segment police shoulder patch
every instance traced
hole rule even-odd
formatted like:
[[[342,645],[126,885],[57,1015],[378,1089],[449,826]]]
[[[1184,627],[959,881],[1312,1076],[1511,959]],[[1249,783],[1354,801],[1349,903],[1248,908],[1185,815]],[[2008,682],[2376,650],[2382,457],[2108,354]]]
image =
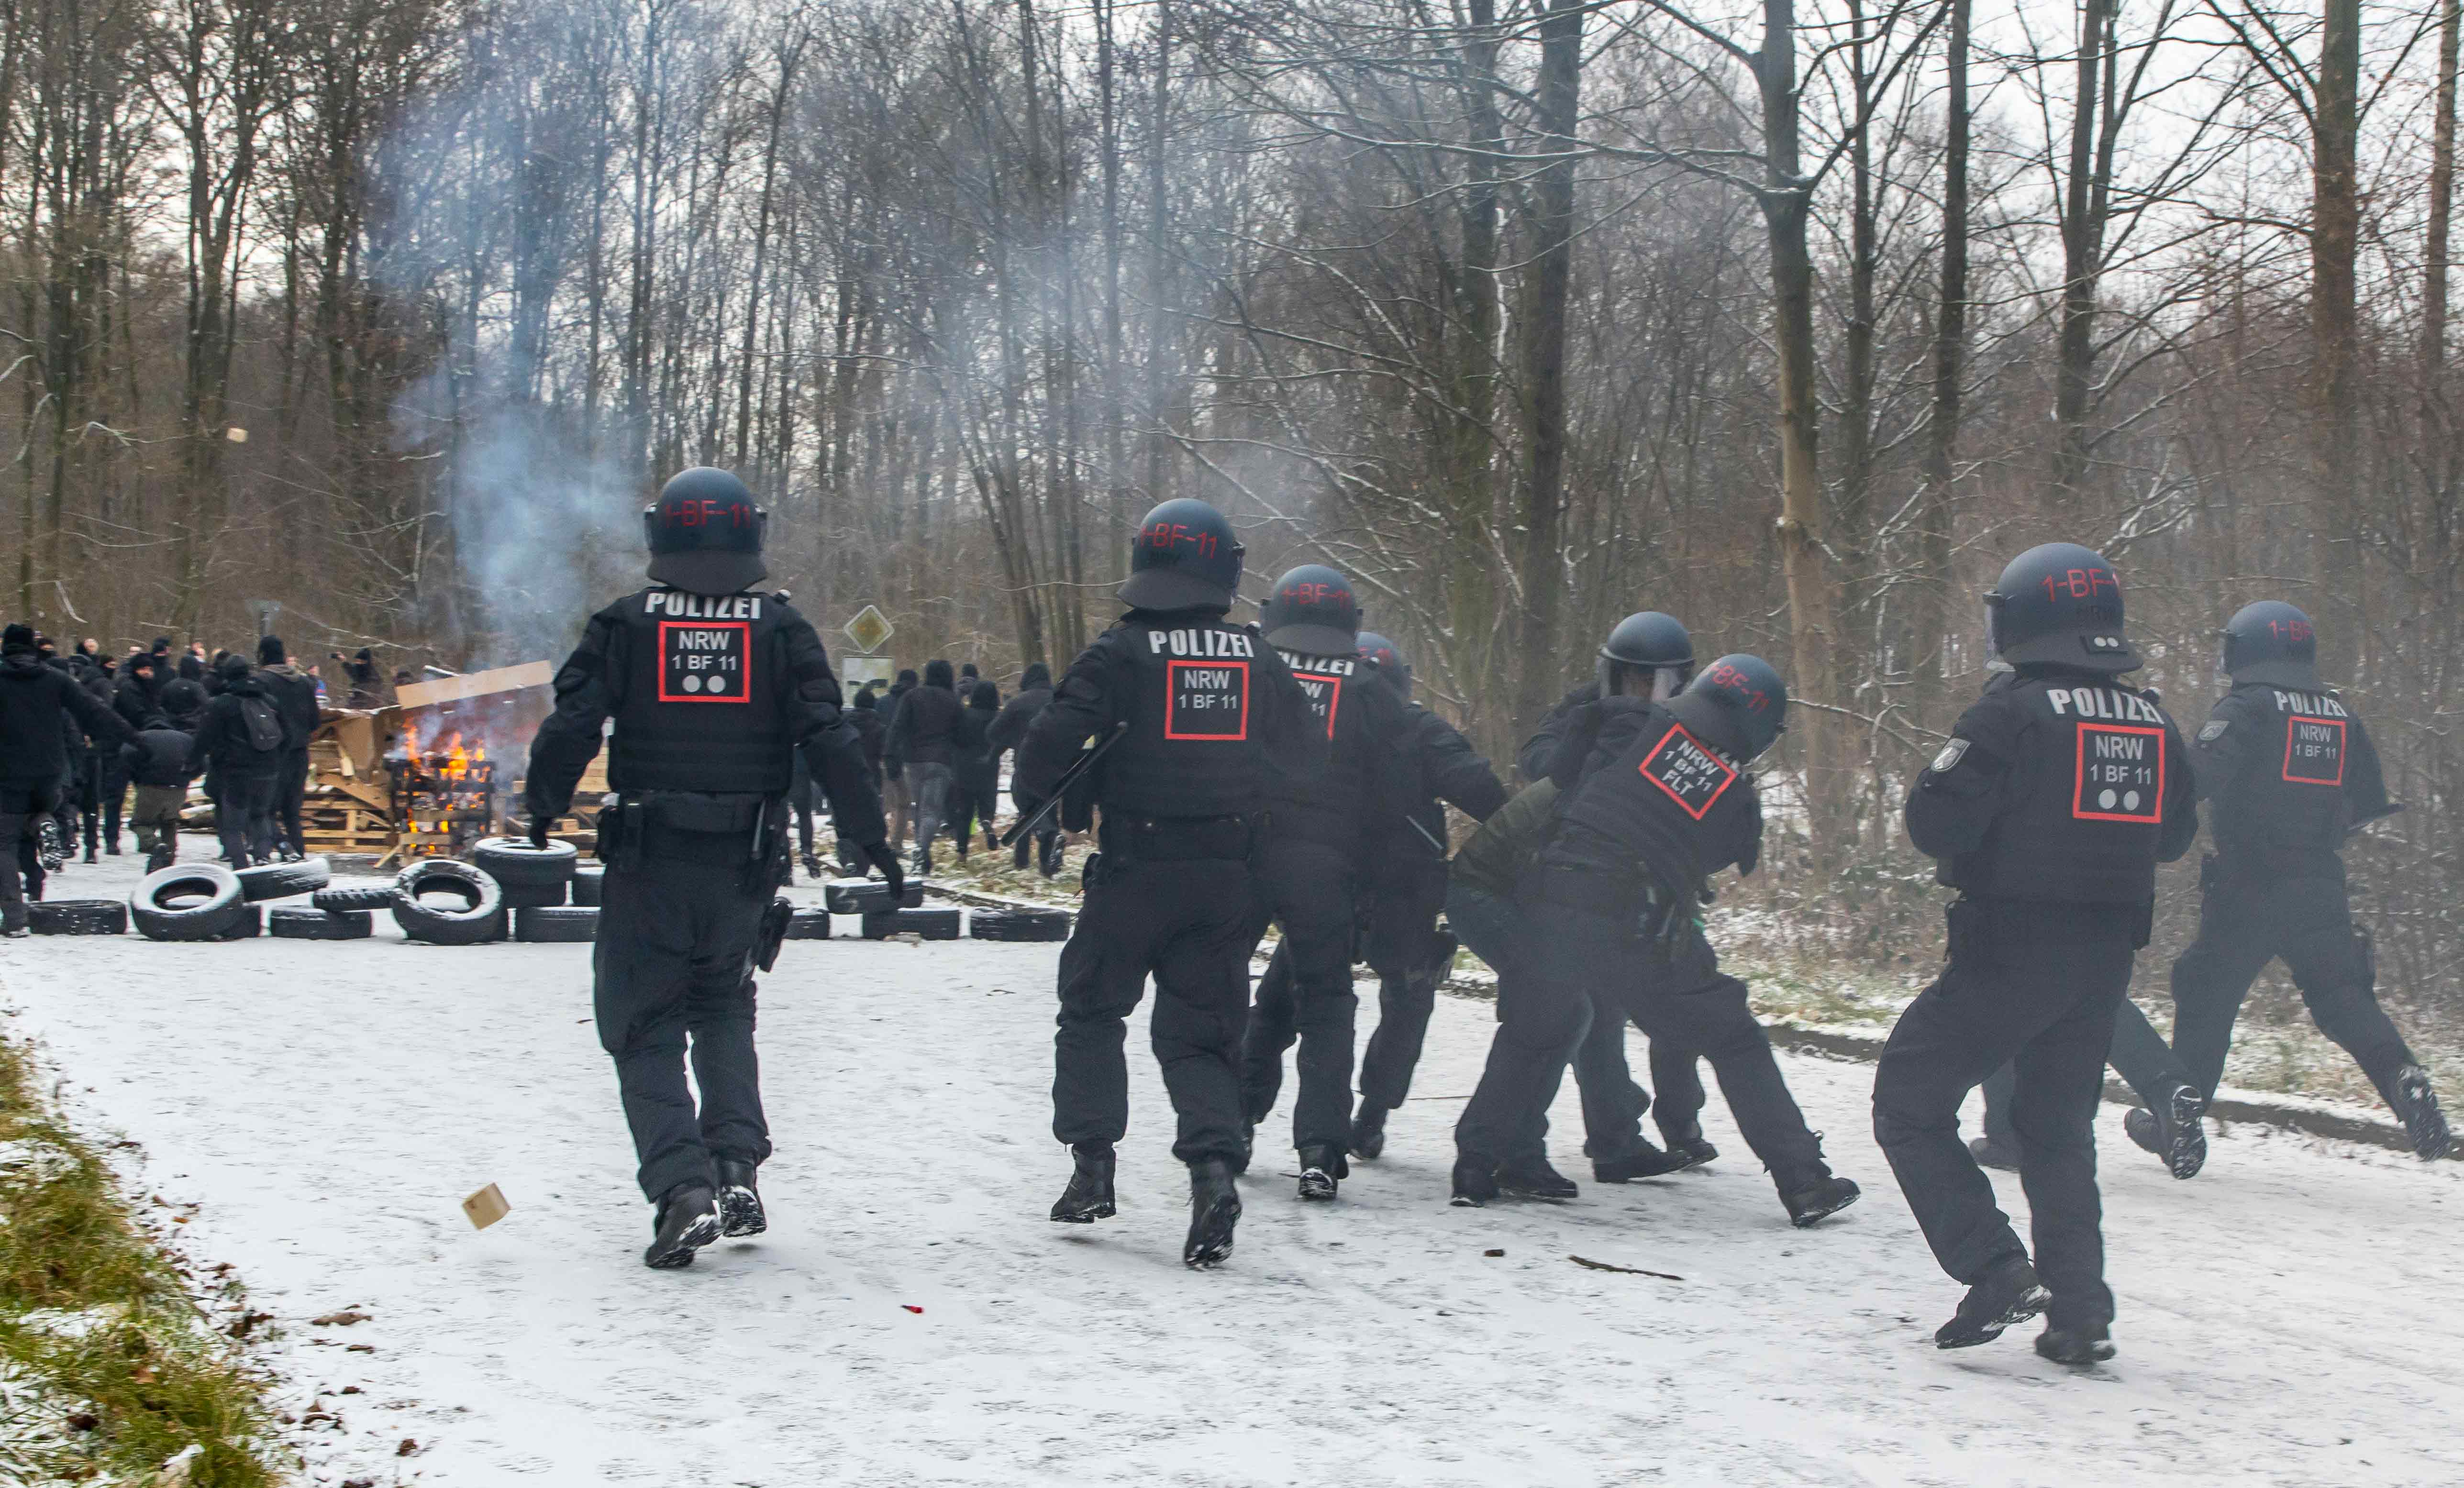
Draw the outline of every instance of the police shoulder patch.
[[[2211,742],[2220,737],[2227,732],[2230,726],[2229,720],[2219,718],[2211,720],[2204,725],[2197,734],[2198,741],[2203,743]]]
[[[1968,738],[1952,737],[1933,759],[1929,768],[1934,774],[1947,773],[1956,767],[1969,747],[1970,742]]]

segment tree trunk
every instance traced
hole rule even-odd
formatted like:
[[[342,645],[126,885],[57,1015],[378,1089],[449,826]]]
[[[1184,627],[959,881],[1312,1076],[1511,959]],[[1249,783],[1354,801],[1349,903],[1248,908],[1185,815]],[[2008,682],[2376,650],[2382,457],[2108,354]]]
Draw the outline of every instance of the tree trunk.
[[[1536,120],[1549,160],[1536,171],[1534,222],[1537,241],[1532,262],[1524,346],[1528,469],[1522,516],[1524,532],[1521,559],[1524,599],[1517,636],[1522,682],[1515,709],[1521,721],[1534,723],[1549,705],[1555,681],[1561,582],[1566,426],[1565,366],[1573,234],[1582,31],[1586,6],[1579,0],[1551,0],[1539,29],[1541,49]]]
[[[2086,427],[2096,352],[2094,341],[2102,232],[2097,176],[2101,82],[2115,0],[2085,0],[2080,9],[2069,167],[2060,212],[2064,273],[2059,328],[2056,399],[2057,447],[2053,471],[2057,519],[2068,523],[2081,516],[2089,466],[2090,441]]]
[[[2450,291],[2449,260],[2454,177],[2459,31],[2464,29],[2464,0],[2442,0],[2425,255],[2424,309],[2421,358],[2429,390],[2434,399],[2443,380]]]
[[[1969,109],[1968,91],[1970,0],[1950,0],[1946,58],[1945,156],[1940,288],[1934,336],[1931,405],[1923,456],[1924,501],[1919,518],[1920,574],[1914,603],[1912,666],[1920,713],[1929,724],[1944,718],[1952,574],[1953,489],[1966,365],[1969,214]]]
[[[2360,48],[2360,0],[2324,0],[2321,52],[2317,73],[2313,180],[2312,395],[2313,486],[2311,522],[2318,613],[2321,618],[2321,663],[2329,675],[2348,674],[2358,648],[2362,602],[2355,500],[2359,489],[2357,257],[2359,218],[2356,171]]]

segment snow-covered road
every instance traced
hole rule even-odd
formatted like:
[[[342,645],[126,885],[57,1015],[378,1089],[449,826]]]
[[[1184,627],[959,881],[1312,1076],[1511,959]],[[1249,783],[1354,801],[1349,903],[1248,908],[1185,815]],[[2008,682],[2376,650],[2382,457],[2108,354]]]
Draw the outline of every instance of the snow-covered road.
[[[635,1258],[647,1231],[608,1067],[589,1026],[584,946],[407,946],[385,921],[369,942],[163,945],[137,939],[31,939],[0,945],[0,1000],[48,1051],[81,1119],[142,1143],[140,1192],[197,1207],[184,1234],[192,1258],[233,1263],[278,1329],[270,1351],[298,1412],[316,1396],[342,1424],[303,1434],[317,1480],[438,1483],[988,1484],[2451,1484],[2464,1481],[2464,1307],[2453,1271],[2464,1169],[2244,1128],[2219,1140],[2207,1175],[2179,1185],[2124,1144],[2113,1106],[2102,1130],[2120,1358],[2084,1377],[2038,1362],[2019,1332],[1988,1348],[1943,1355],[1928,1341],[1958,1293],[1934,1268],[1868,1134],[1869,1066],[1787,1059],[1797,1095],[1866,1200],[1819,1231],[1794,1232],[1715,1100],[1716,1168],[1547,1207],[1447,1208],[1448,1127],[1486,1045],[1488,1004],[1441,997],[1415,1103],[1397,1114],[1387,1159],[1358,1168],[1337,1206],[1303,1208],[1273,1154],[1258,1163],[1233,1262],[1202,1276],[1177,1264],[1184,1186],[1143,1029],[1132,1030],[1133,1127],[1121,1157],[1121,1218],[1085,1230],[1045,1220],[1067,1162],[1047,1135],[1052,945],[793,943],[763,989],[761,1041],[778,1155],[763,1173],[772,1233],[711,1249],[690,1272],[649,1273]],[[491,1180],[512,1199],[510,1219],[475,1234],[456,1201]],[[63,893],[103,893],[126,874],[76,869]],[[1557,1115],[1561,1160],[1576,1128],[1571,1089]],[[1572,1255],[1684,1280],[1585,1269]],[[311,1323],[342,1308],[369,1314],[350,1327]]]

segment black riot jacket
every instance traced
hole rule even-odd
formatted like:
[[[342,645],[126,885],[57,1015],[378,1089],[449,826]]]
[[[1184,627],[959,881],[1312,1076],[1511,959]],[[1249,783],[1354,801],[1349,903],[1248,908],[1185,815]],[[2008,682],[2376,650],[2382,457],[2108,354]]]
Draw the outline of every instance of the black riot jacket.
[[[1042,802],[1086,742],[1129,725],[1099,766],[1093,798],[1109,815],[1184,820],[1253,815],[1263,809],[1268,762],[1286,773],[1313,769],[1326,755],[1325,731],[1287,668],[1252,626],[1237,626],[1212,608],[1167,611],[1133,610],[1094,641],[1068,667],[1051,702],[1038,714],[1019,747],[1012,786],[1020,801]]]
[[[556,708],[533,738],[524,804],[535,819],[561,817],[611,718],[609,784],[620,793],[665,792],[779,796],[791,786],[790,749],[803,749],[809,773],[829,798],[839,835],[859,845],[878,844],[887,836],[881,809],[856,732],[841,718],[839,688],[821,642],[808,622],[777,595],[699,596],[654,586],[620,600],[590,618],[581,644],[555,675]]]
[[[1443,862],[1449,850],[1445,804],[1452,804],[1477,821],[1485,821],[1508,799],[1507,789],[1470,741],[1443,718],[1417,703],[1404,704],[1404,734],[1396,763],[1400,773],[1397,790],[1401,811],[1379,827],[1371,844],[1369,863],[1373,877],[1404,877],[1417,867]]]
[[[1952,737],[1919,777],[1904,815],[1913,844],[1936,861],[1939,881],[1979,898],[2097,904],[2145,904],[2153,898],[2155,865],[2186,854],[2196,834],[2196,787],[2187,748],[2173,723],[2152,697],[2104,675],[2071,668],[2035,667],[1996,677],[1955,725]]]
[[[2231,864],[2284,872],[2311,871],[2333,877],[2342,866],[2337,856],[2350,828],[2391,811],[2377,751],[2361,720],[2332,689],[2299,689],[2254,683],[2236,686],[2218,701],[2192,744],[2200,798],[2210,803],[2210,828],[2217,852]]]
[[[1329,657],[1280,651],[1329,745],[1324,761],[1302,769],[1270,769],[1265,790],[1276,838],[1333,847],[1357,861],[1370,842],[1400,827],[1412,800],[1405,768],[1409,728],[1399,695],[1376,674],[1375,665],[1351,654]]]
[[[1535,731],[1516,751],[1515,767],[1527,781],[1535,782],[1548,777],[1552,760],[1578,712],[1600,700],[1601,694],[1597,682],[1587,682],[1570,690],[1549,712]]]
[[[1526,877],[1526,895],[1606,912],[1640,914],[1654,891],[1690,910],[1693,895],[1715,874],[1732,864],[1748,874],[1758,864],[1762,824],[1758,793],[1737,763],[1693,733],[1664,705],[1622,695],[1581,705],[1568,717],[1566,733],[1545,775],[1558,786],[1554,830]]]

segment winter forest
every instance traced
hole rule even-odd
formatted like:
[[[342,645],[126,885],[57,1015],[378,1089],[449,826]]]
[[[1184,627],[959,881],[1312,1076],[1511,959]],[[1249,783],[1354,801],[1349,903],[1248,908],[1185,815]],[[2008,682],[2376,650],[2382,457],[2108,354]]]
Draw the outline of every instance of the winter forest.
[[[2216,692],[2216,630],[2242,602],[2281,596],[2320,620],[2324,666],[2373,722],[2404,814],[2352,863],[2393,999],[2454,1008],[2464,891],[2458,391],[2447,369],[2458,0],[2081,0],[2076,5],[1931,0],[0,0],[0,403],[9,610],[60,634],[233,644],[254,598],[280,599],[295,649],[375,646],[384,666],[466,666],[560,655],[586,612],[638,580],[641,504],[682,465],[734,467],[772,507],[772,573],[828,636],[867,602],[896,622],[901,665],[948,654],[999,676],[1068,657],[1109,621],[1131,523],[1158,499],[1203,495],[1243,527],[1253,595],[1290,562],[1334,562],[1414,662],[1422,695],[1499,755],[1633,608],[1675,612],[1707,648],[1770,656],[1800,702],[1772,767],[1793,836],[1767,888],[1886,951],[1933,942],[1935,894],[1897,826],[1903,785],[1983,676],[1981,591],[2013,553],[2055,537],[2099,546],[2122,571],[2153,684],[2193,726]],[[2192,898],[2168,894],[2169,942]]]

